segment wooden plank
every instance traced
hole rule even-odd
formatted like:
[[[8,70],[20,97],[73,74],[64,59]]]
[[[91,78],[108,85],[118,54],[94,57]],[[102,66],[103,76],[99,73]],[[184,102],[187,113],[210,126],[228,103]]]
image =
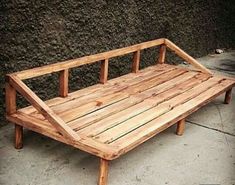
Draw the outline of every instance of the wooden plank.
[[[165,61],[166,49],[166,45],[164,44],[163,43],[160,47],[159,55],[158,62],[159,64],[163,64]]]
[[[193,73],[189,72],[189,73],[184,74],[175,78],[150,89],[147,90],[136,95],[133,95],[128,98],[128,101],[125,99],[121,101],[93,112],[84,116],[73,121],[68,123],[69,126],[77,131],[84,128],[109,116],[118,112],[128,109],[128,108],[137,104],[143,101],[148,98],[158,95],[161,93],[165,92],[165,94],[161,95],[159,99],[154,102],[159,102],[163,101],[167,98],[171,97],[177,94],[178,93],[182,93],[184,89],[185,90],[209,78],[209,77],[210,76],[201,74],[195,75],[195,73]],[[174,88],[176,85],[180,84],[181,82],[181,84],[178,89]],[[170,92],[174,92],[172,93],[167,93],[170,91],[166,91],[172,88],[173,88]]]
[[[20,72],[12,73],[15,75],[19,78],[22,79],[27,79],[47,74],[60,71],[71,68],[77,67],[86,64],[90,64],[95,62],[104,60],[107,58],[111,58],[124,55],[140,50],[152,47],[163,44],[164,43],[164,39],[159,39],[151,41],[145,42],[131,46],[113,50],[101,53],[83,57],[76,59],[69,60],[62,62],[57,63],[31,69],[25,70]]]
[[[74,98],[69,100],[62,104],[63,105],[59,104],[50,107],[58,114],[62,113],[64,115],[67,110],[75,113],[76,112],[80,112],[77,110],[81,110],[83,111],[79,113],[86,113],[84,108],[89,108],[89,110],[93,110],[91,108],[92,105],[96,110],[98,105],[97,102],[102,102],[102,98],[104,98],[111,94],[111,96],[115,96],[115,93],[119,93],[119,91],[126,89],[133,84],[137,86],[141,82],[140,80],[149,81],[147,80],[151,79],[151,85],[155,84],[154,80],[157,76],[164,73],[164,76],[161,76],[162,79],[165,76],[169,76],[165,74],[166,72],[168,72],[173,71],[169,74],[175,74],[173,75],[168,75],[171,77],[177,75],[183,71],[181,70],[183,69],[178,69],[178,70],[174,72],[174,68],[170,67],[163,71],[158,71],[151,75],[146,75],[140,78],[138,76],[137,78],[130,81],[129,80],[122,83],[115,83],[115,86],[111,86],[108,88],[104,88],[86,96],[82,96],[81,98]],[[32,116],[35,116],[41,119],[46,119],[41,115],[36,112],[36,114],[32,113]],[[143,85],[145,89],[149,86],[143,84],[135,89],[136,92],[139,88],[140,90]],[[163,82],[162,81],[159,77],[160,82]],[[79,117],[82,114],[78,114]],[[100,105],[98,108],[101,109]],[[185,73],[186,71],[183,70]],[[84,104],[84,107],[80,107],[83,106]],[[66,117],[65,120],[67,120]],[[134,92],[129,92],[132,93]],[[120,100],[119,98],[118,101]]]
[[[144,83],[139,84],[139,83],[134,85],[127,88],[123,91],[111,94],[111,99],[110,96],[102,97],[98,97],[96,100],[86,104],[83,106],[78,106],[77,104],[73,108],[72,104],[67,104],[69,105],[65,107],[64,105],[56,108],[58,109],[54,111],[66,122],[68,122],[78,118],[84,115],[97,110],[103,107],[127,98],[131,96],[133,94],[141,92],[153,87],[168,80],[186,72],[186,71],[180,69],[176,69],[176,70],[165,73],[158,78],[149,80]]]
[[[101,158],[100,161],[99,177],[98,181],[98,185],[107,185],[108,177],[108,173],[109,161],[106,160]]]
[[[119,148],[119,154],[115,157],[118,157],[123,154],[127,152],[144,142],[152,137],[158,133],[164,130],[174,124],[178,121],[186,117],[197,110],[201,107],[205,105],[213,99],[227,90],[231,88],[231,86],[234,86],[234,81],[226,80],[225,80],[218,84],[216,85],[206,91],[202,93],[198,96],[185,103],[178,106],[167,113],[149,122],[141,127],[111,143],[112,146],[118,146]]]
[[[197,61],[192,57],[185,52],[173,43],[167,39],[165,39],[165,43],[169,49],[173,50],[175,53],[186,61],[191,64],[196,68],[200,70],[205,73],[212,74],[210,71],[211,70],[209,70]]]
[[[140,50],[139,50],[135,52],[134,51],[132,66],[132,71],[133,73],[137,73],[139,70],[140,56]]]
[[[63,120],[54,113],[39,97],[24,84],[18,77],[11,75],[9,79],[10,84],[25,98],[51,123],[59,132],[64,135],[64,137],[71,139],[80,139],[78,135],[69,127],[65,124]]]
[[[180,136],[182,136],[184,132],[185,128],[185,119],[180,120],[177,124],[177,127],[176,134]]]
[[[183,82],[178,86],[174,86],[167,91],[160,92],[155,94],[151,97],[147,99],[147,97],[143,97],[146,98],[142,101],[139,101],[139,104],[134,105],[131,107],[125,108],[120,105],[121,109],[120,112],[116,112],[116,114],[113,113],[112,115],[96,122],[90,126],[83,129],[78,132],[80,134],[84,134],[89,136],[89,137],[98,135],[99,134],[111,128],[128,119],[130,119],[139,114],[144,112],[161,103],[171,98],[181,94],[185,91],[186,91],[192,88],[196,85],[199,84],[205,80],[209,78],[205,76],[204,77],[186,80],[187,81]],[[75,126],[71,128],[73,128],[77,127],[77,125],[73,125]]]
[[[5,86],[5,97],[6,103],[5,101],[6,107],[6,113],[10,115],[11,114],[15,113],[16,111],[16,90],[7,82]]]
[[[94,137],[99,141],[105,143],[110,143],[126,134],[143,125],[159,116],[163,115],[164,114],[173,109],[180,104],[181,104],[197,96],[201,93],[212,87],[221,81],[221,78],[219,78],[213,77],[205,82],[181,94],[150,109],[149,109],[142,113],[137,115],[137,116],[130,118],[125,114],[119,113],[119,118],[120,120],[123,116],[125,118],[119,122],[116,121],[116,119],[111,121],[105,124],[107,124],[111,125],[111,127]]]
[[[117,155],[117,150],[115,146],[110,147],[110,146],[95,142],[95,141],[88,138],[82,138],[82,139],[78,141],[70,140],[72,139],[67,139],[60,134],[59,133],[48,121],[42,121],[38,119],[29,116],[29,115],[21,113],[16,113],[18,114],[7,115],[6,118],[11,122],[17,123],[17,124],[36,132],[56,140],[67,144],[94,155],[109,160],[113,158]]]
[[[129,94],[127,93],[121,92],[119,93],[111,94],[111,95],[98,99],[97,100],[75,108],[64,111],[57,113],[65,122],[68,122],[78,118],[91,112],[95,111],[104,107],[122,100],[128,98],[129,96]]]
[[[59,80],[59,94],[61,97],[65,97],[68,96],[68,85],[69,71],[70,70],[66,69],[62,71],[60,71]]]
[[[175,70],[175,68],[170,67],[168,68],[163,70],[157,71],[153,71],[153,73],[149,73],[144,75],[136,76],[136,78],[133,77],[129,79],[126,79],[122,81],[117,81],[114,83],[110,83],[110,84],[106,86],[106,83],[101,89],[99,88],[98,90],[94,91],[91,93],[88,91],[86,95],[81,97],[82,98],[76,98],[76,97],[64,103],[63,102],[63,107],[69,106],[69,109],[74,108],[73,105],[76,107],[81,105],[85,103],[87,104],[87,103],[95,100],[95,99],[103,97],[110,94],[117,93],[133,85],[143,83],[151,79],[154,79],[160,75],[169,72],[173,70]],[[59,111],[59,110],[61,107],[60,105],[58,105],[53,106],[53,110],[60,112]]]
[[[100,78],[100,82],[104,84],[105,83],[107,82],[108,76],[108,66],[109,62],[108,59],[103,60],[105,61],[101,61],[101,65]]]
[[[179,69],[174,70],[168,69],[168,70],[156,73],[156,74],[140,78],[141,79],[134,79],[131,81],[123,83],[119,83],[109,87],[110,88],[103,88],[103,89],[83,97],[74,99],[66,102],[61,105],[61,104],[52,107],[53,110],[57,113],[61,113],[67,111],[73,111],[70,109],[75,108],[77,108],[83,105],[91,103],[95,105],[99,102],[103,102],[102,98],[103,99],[105,99],[110,96],[115,96],[115,94],[118,94],[123,92],[125,94],[129,93],[130,95],[147,89],[152,87],[156,84],[163,83],[161,82],[167,81],[167,78],[172,78],[186,72],[185,70]],[[158,76],[161,75],[160,77]]]
[[[98,84],[79,90],[68,94],[68,96],[64,98],[58,97],[45,101],[46,104],[51,107],[62,104],[63,103],[79,98],[90,95],[91,94],[94,96],[95,93],[100,92],[98,93],[103,93],[104,89],[110,88],[114,85],[120,87],[121,85],[132,84],[133,79],[138,80],[142,79],[147,79],[155,73],[155,75],[161,74],[165,72],[165,71],[172,70],[176,67],[175,66],[169,65],[158,65],[154,66],[151,66],[141,70],[138,74],[129,73],[129,74],[121,76],[121,77],[109,80],[106,84]],[[32,106],[28,106],[17,111],[23,112],[27,114],[30,114],[36,111],[37,113],[37,110]]]

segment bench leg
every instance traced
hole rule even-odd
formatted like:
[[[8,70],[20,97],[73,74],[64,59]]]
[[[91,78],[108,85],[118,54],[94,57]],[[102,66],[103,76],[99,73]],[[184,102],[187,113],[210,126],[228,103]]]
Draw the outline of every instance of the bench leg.
[[[185,119],[180,120],[177,124],[177,127],[176,134],[180,136],[183,135],[185,128]]]
[[[100,161],[100,169],[99,174],[98,185],[107,185],[108,175],[108,169],[109,161],[101,158]]]
[[[19,125],[15,124],[15,148],[17,149],[21,149],[23,146],[23,127]]]
[[[232,89],[230,89],[226,92],[224,102],[225,104],[229,104],[231,102],[232,96]]]

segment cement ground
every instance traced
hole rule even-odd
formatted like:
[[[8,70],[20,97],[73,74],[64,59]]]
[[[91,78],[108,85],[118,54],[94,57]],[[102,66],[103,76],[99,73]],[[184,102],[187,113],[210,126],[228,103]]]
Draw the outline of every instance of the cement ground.
[[[232,103],[228,105],[222,104],[224,95],[219,97],[215,100],[187,118],[186,131],[183,136],[177,136],[174,134],[175,126],[171,127],[117,160],[112,161],[110,166],[109,181],[109,185],[203,185],[235,185],[235,91],[234,89]],[[24,147],[21,151],[13,148],[13,125],[8,125],[0,128],[0,185],[65,185],[95,185],[97,180],[99,163],[98,158],[30,131],[25,131],[24,136]],[[199,59],[199,61],[215,72],[231,76],[235,76],[235,52],[230,52],[217,55],[204,57]]]

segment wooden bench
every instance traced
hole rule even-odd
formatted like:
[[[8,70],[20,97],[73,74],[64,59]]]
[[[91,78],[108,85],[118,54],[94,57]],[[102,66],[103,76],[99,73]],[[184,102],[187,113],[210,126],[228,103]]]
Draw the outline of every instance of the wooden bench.
[[[186,117],[221,94],[226,92],[225,99],[225,103],[231,102],[231,92],[232,88],[235,84],[235,80],[231,78],[220,76],[216,76],[190,56],[170,41],[163,38],[127,47],[63,62],[27,70],[7,75],[6,80],[6,118],[15,124],[15,147],[18,149],[22,148],[23,128],[24,127],[97,156],[100,158],[100,171],[98,185],[107,185],[108,165],[109,161],[115,159],[129,151],[177,122],[177,134],[182,135],[184,131]],[[101,62],[100,83],[68,94],[68,81],[69,69],[94,62]],[[60,96],[44,102],[28,87],[24,84],[23,80],[55,72],[59,72],[59,92]],[[133,53],[133,58],[132,73],[116,78],[108,80],[108,71],[109,59],[115,57]],[[155,65],[139,71],[140,57],[140,51],[155,46],[160,46],[160,53]],[[193,66],[193,70],[187,68],[164,64],[167,47]],[[16,105],[16,90],[32,105],[27,107],[17,110]]]

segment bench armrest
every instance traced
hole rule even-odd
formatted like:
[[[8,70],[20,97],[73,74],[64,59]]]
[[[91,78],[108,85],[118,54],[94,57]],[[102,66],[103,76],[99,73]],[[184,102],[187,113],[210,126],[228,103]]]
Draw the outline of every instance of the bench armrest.
[[[174,43],[167,39],[166,38],[164,42],[165,44],[168,48],[176,53],[176,54],[187,62],[194,66],[196,68],[205,73],[212,74],[212,72],[205,67],[192,57],[180,48],[174,44]]]
[[[7,75],[6,81],[14,88],[25,98],[36,108],[53,126],[65,137],[69,139],[78,140],[80,140],[80,138],[76,132],[74,131],[69,127],[66,124],[59,116],[55,114],[55,112],[40,99],[26,84],[15,75]]]

